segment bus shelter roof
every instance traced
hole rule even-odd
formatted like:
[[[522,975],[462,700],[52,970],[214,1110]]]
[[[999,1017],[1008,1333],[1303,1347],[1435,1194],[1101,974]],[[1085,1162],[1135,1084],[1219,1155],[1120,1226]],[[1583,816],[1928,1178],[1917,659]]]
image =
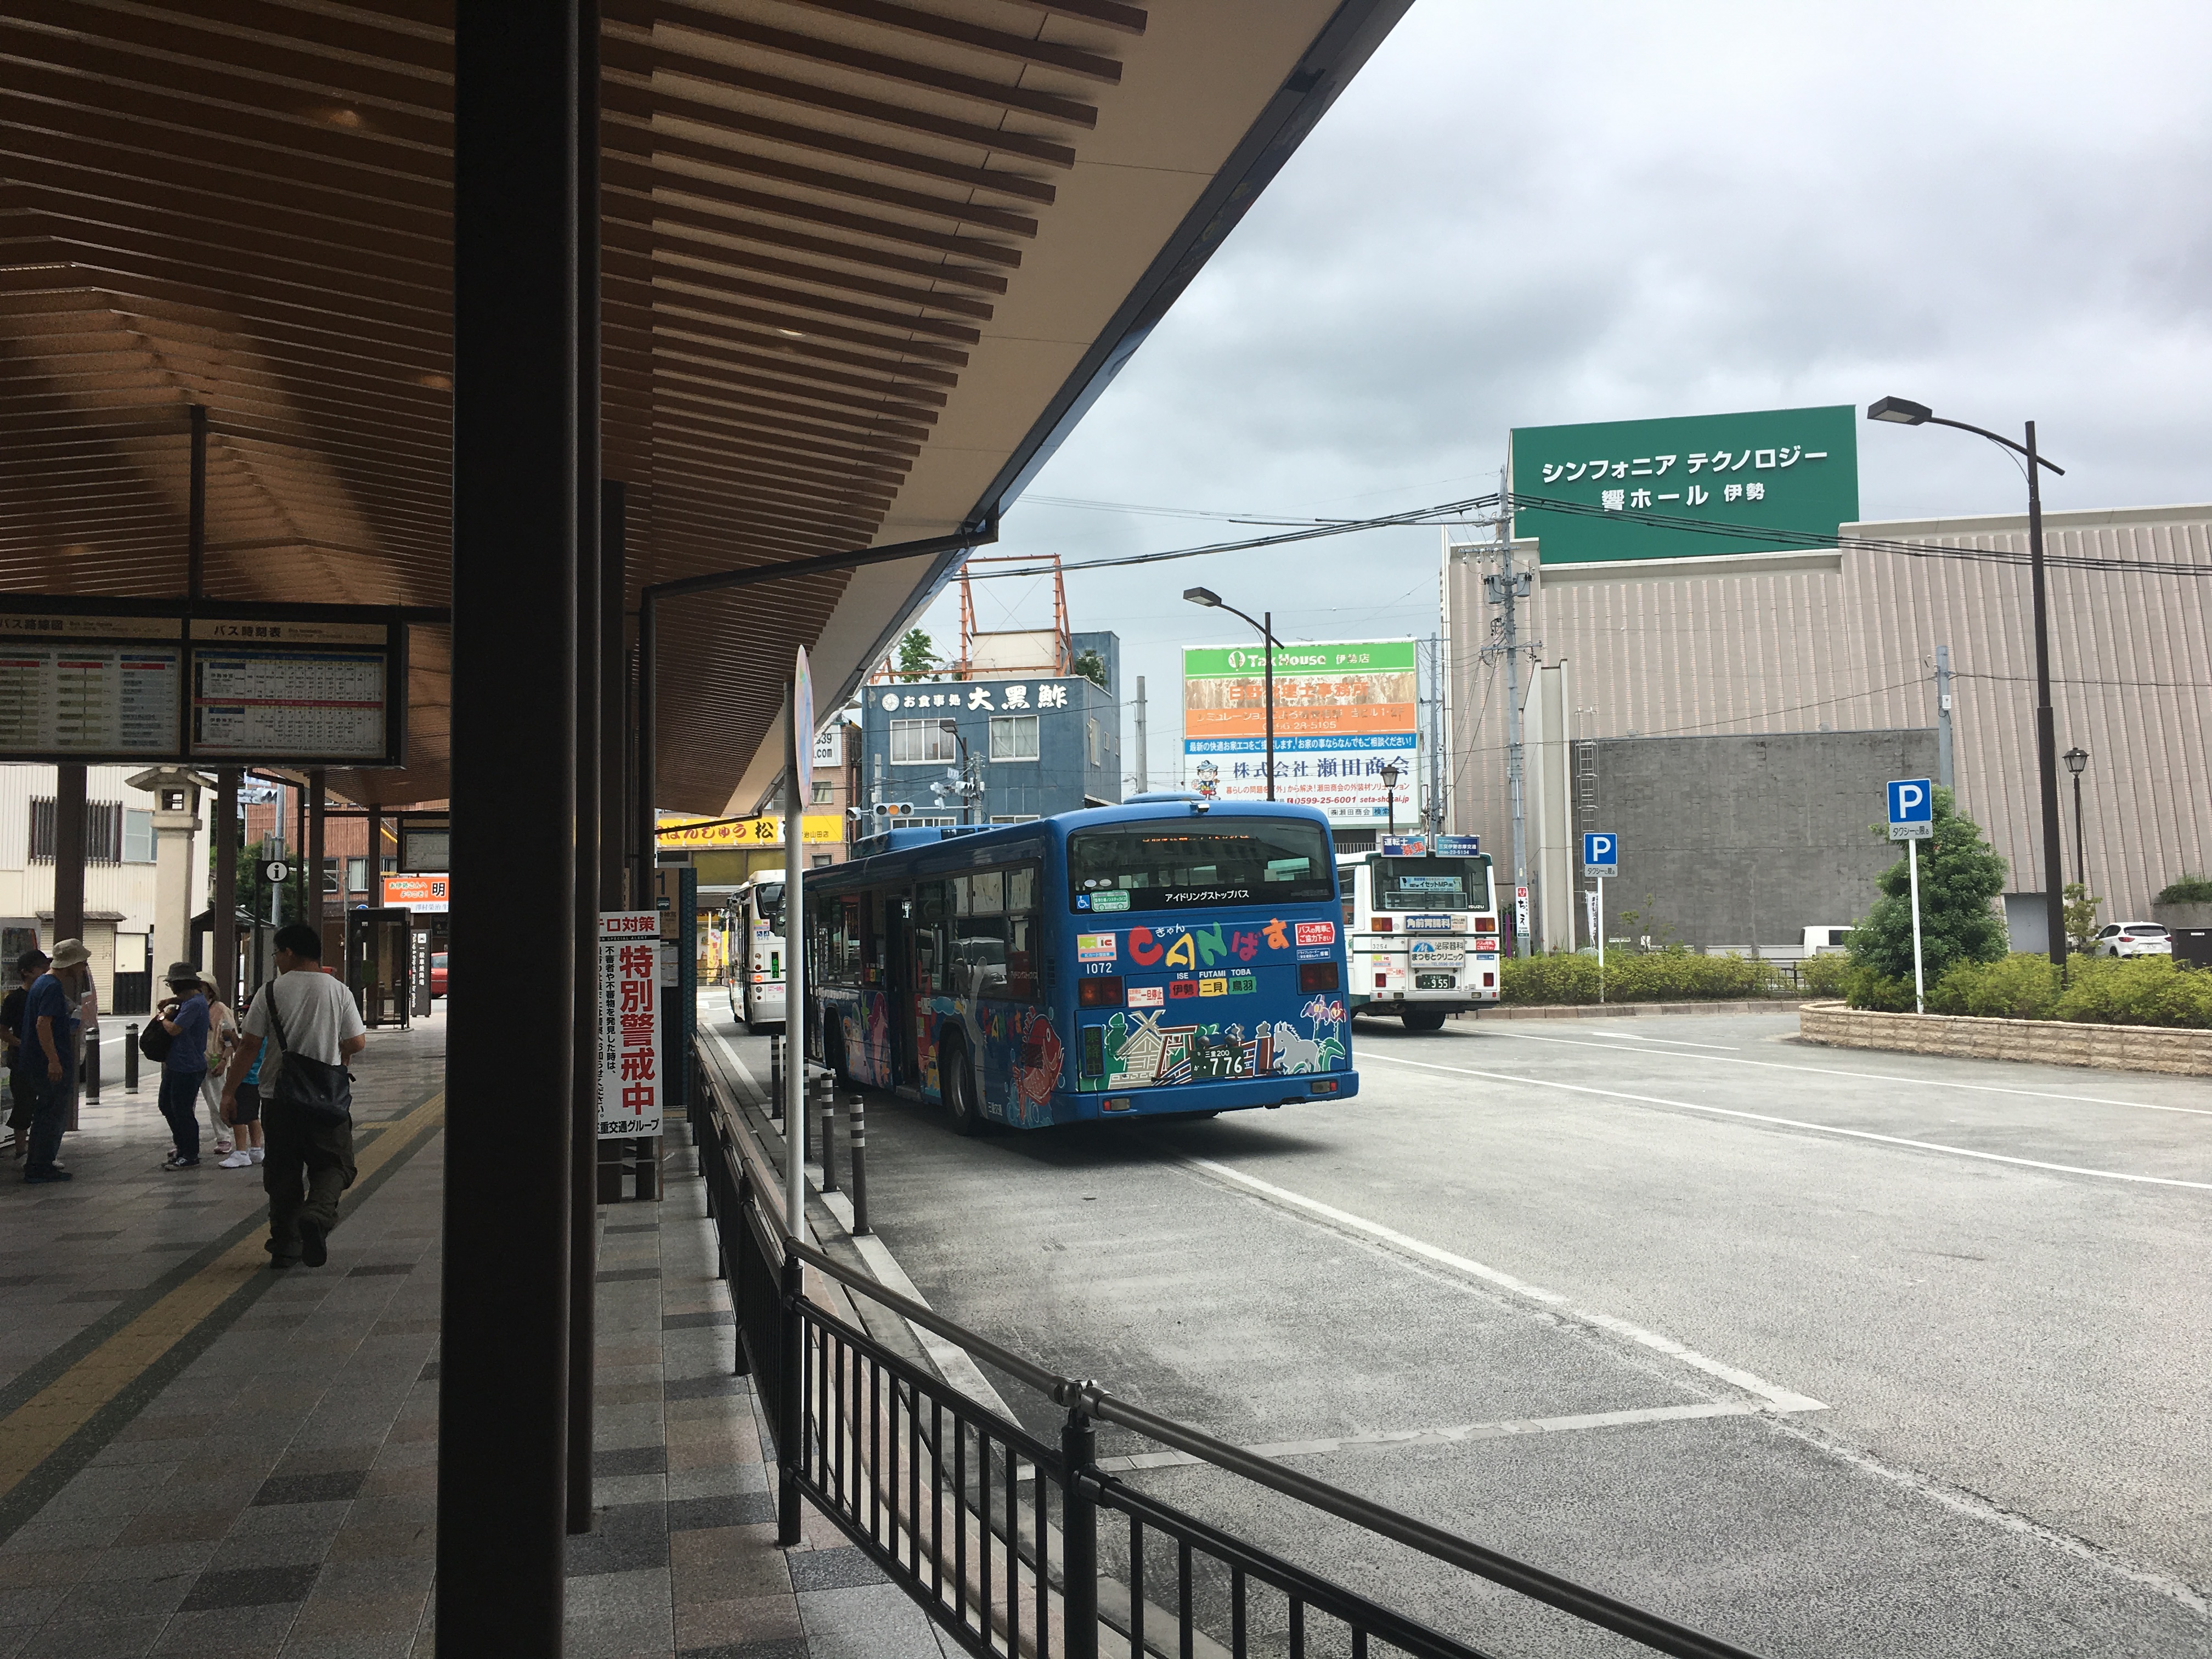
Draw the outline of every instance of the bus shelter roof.
[[[603,475],[626,484],[628,589],[693,574],[944,535],[1012,501],[1383,35],[1410,0],[1212,0],[1152,10],[1119,0],[605,0],[602,9]],[[453,64],[451,0],[213,0],[155,8],[125,0],[0,0],[0,592],[169,598],[185,592],[190,407],[209,410],[204,593],[217,599],[445,606],[450,579]],[[825,691],[851,687],[957,561],[951,554],[671,604],[659,619],[658,805],[708,812],[750,808],[778,770],[781,686],[794,645],[807,645]],[[431,622],[413,629],[405,769],[333,775],[332,787],[361,801],[401,804],[448,794],[449,630]]]

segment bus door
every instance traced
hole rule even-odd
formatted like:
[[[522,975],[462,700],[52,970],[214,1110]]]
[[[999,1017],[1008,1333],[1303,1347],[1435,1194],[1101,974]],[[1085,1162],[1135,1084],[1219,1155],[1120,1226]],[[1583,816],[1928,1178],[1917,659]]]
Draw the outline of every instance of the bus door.
[[[945,882],[924,880],[915,885],[907,924],[908,986],[896,1012],[910,1049],[916,1085],[926,1094],[937,1094],[939,1085],[937,1075],[936,1018],[929,1006],[931,1000],[945,990],[949,956],[950,900]]]
[[[915,966],[911,958],[912,900],[909,895],[891,893],[883,900],[884,927],[879,946],[885,970],[884,988],[890,1012],[890,1074],[893,1086],[915,1084],[913,1023],[906,1012],[911,1008]]]

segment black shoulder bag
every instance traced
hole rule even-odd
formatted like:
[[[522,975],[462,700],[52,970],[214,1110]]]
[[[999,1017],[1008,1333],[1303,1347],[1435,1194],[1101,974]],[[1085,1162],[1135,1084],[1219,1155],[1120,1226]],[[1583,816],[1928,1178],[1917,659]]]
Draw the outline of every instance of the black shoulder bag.
[[[295,1053],[284,1036],[275,987],[274,980],[263,990],[270,1005],[270,1021],[283,1054],[272,1098],[325,1125],[350,1121],[350,1075],[343,1064],[331,1065]]]
[[[173,1040],[157,1012],[149,1018],[142,1029],[138,1040],[139,1051],[149,1060],[158,1063],[165,1062]]]

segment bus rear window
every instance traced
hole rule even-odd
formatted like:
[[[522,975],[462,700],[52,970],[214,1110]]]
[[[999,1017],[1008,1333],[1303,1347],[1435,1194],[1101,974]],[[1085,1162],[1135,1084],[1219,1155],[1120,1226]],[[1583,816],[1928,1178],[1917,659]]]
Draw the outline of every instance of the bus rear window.
[[[1072,908],[1095,913],[1170,908],[1216,904],[1327,902],[1335,892],[1329,845],[1322,826],[1291,819],[1192,819],[1082,831],[1070,837],[1067,850]]]
[[[1488,858],[1379,857],[1371,860],[1373,905],[1376,911],[1449,911],[1486,910],[1489,907]]]

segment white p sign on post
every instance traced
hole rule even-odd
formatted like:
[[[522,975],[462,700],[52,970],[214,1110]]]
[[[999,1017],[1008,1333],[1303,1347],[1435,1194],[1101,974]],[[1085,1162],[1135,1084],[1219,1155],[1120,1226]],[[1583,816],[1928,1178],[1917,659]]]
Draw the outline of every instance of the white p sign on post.
[[[1933,791],[1929,779],[1893,781],[1887,785],[1889,838],[1894,842],[1932,838]]]
[[[1933,797],[1929,779],[1890,781],[1887,787],[1890,839],[1908,843],[1908,869],[1913,940],[1916,1012],[1924,1013],[1924,971],[1917,872],[1917,841],[1933,837]]]

